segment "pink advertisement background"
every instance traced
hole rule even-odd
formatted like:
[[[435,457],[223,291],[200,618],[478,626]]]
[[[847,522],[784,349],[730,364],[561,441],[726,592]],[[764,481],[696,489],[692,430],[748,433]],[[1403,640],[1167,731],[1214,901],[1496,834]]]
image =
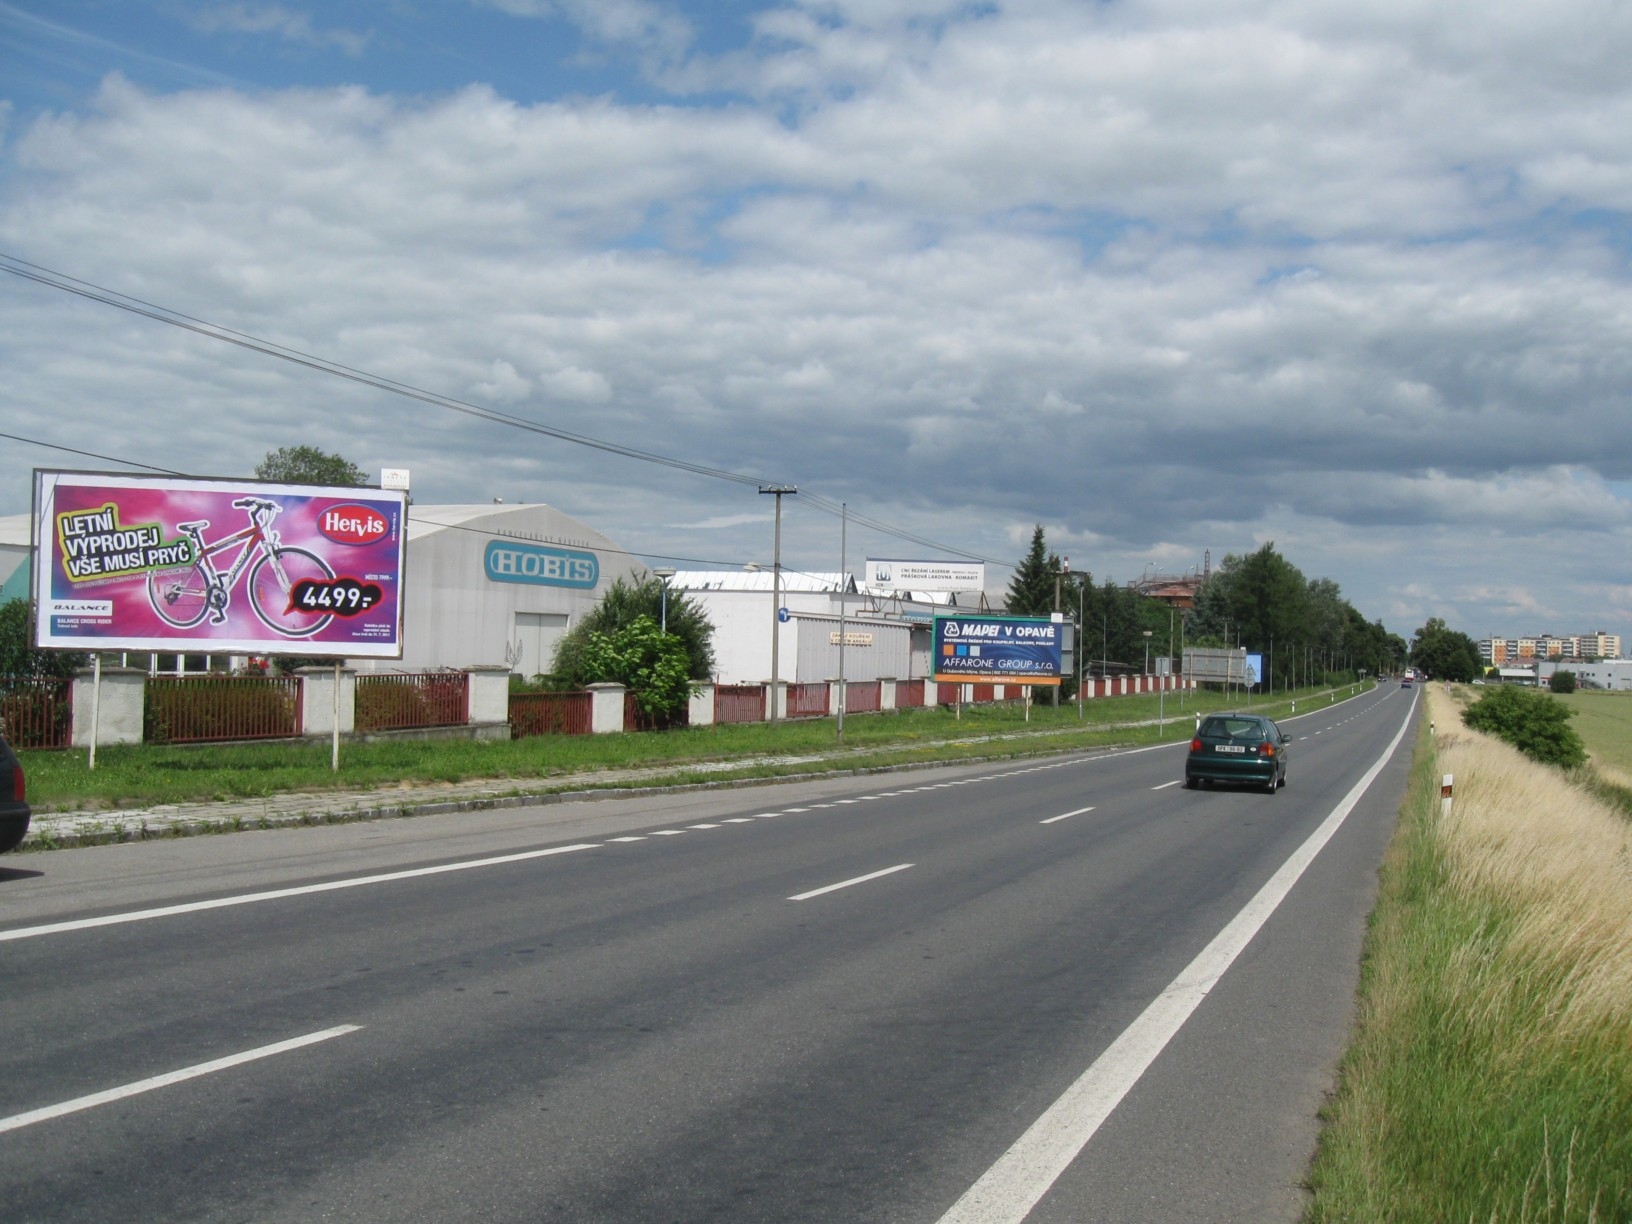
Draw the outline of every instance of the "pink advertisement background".
[[[405,508],[402,496],[371,489],[319,489],[301,486],[165,481],[126,483],[129,478],[42,473],[38,541],[47,583],[38,609],[40,644],[108,649],[231,651],[236,653],[400,657],[400,590]],[[245,497],[261,498],[283,507],[266,525],[283,546],[305,549],[326,561],[337,577],[375,583],[382,592],[378,604],[353,617],[335,616],[324,628],[308,636],[290,637],[272,631],[256,615],[250,603],[248,577],[259,549],[255,549],[232,588],[225,622],[213,625],[211,616],[184,630],[160,619],[150,600],[146,572],[74,582],[68,575],[57,525],[58,515],[115,505],[120,530],[157,523],[164,545],[186,538],[176,524],[204,520],[211,524],[202,531],[206,546],[250,526],[249,514],[231,503]],[[338,543],[318,527],[325,510],[359,505],[380,515],[391,526],[380,540],[364,544]],[[52,627],[49,600],[113,601],[111,623]],[[241,543],[211,554],[211,562],[224,573],[236,562]]]

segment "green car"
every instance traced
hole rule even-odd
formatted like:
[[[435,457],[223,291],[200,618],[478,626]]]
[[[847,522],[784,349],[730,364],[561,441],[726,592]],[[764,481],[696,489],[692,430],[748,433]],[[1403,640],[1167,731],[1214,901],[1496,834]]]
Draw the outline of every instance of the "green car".
[[[1246,784],[1274,793],[1285,781],[1290,738],[1268,717],[1250,713],[1231,712],[1208,715],[1203,718],[1191,743],[1185,769],[1185,785],[1194,790],[1202,781]]]

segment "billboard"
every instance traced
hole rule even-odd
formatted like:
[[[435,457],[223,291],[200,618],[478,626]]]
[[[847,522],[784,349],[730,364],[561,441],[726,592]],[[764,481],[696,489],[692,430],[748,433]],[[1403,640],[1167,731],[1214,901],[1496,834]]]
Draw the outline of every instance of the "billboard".
[[[1254,686],[1264,677],[1262,655],[1248,652],[1244,648],[1226,649],[1190,647],[1184,650],[1184,673],[1188,679],[1197,682],[1221,683]]]
[[[933,561],[883,560],[867,559],[865,580],[868,585],[900,591],[931,592],[964,592],[985,590],[985,565],[980,563]]]
[[[1065,623],[1045,617],[1004,617],[967,615],[963,616],[937,616],[934,623],[933,674],[937,682],[1016,683],[1057,686],[1060,682]]]
[[[406,493],[371,489],[37,470],[35,474],[35,633],[42,648],[297,655],[320,657],[402,657],[402,579],[406,546]]]

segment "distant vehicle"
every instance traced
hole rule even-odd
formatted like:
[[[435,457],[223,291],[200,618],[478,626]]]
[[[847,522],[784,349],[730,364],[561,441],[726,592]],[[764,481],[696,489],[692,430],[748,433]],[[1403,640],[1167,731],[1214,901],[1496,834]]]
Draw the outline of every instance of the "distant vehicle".
[[[1272,794],[1285,783],[1290,739],[1269,717],[1250,713],[1230,712],[1209,715],[1203,718],[1191,743],[1185,769],[1185,786],[1193,790],[1202,782],[1244,783],[1262,788]]]
[[[1401,677],[1400,688],[1411,688],[1413,685],[1413,678],[1409,673]]]
[[[21,843],[28,829],[32,811],[26,801],[24,770],[4,736],[0,734],[0,853],[11,850]]]

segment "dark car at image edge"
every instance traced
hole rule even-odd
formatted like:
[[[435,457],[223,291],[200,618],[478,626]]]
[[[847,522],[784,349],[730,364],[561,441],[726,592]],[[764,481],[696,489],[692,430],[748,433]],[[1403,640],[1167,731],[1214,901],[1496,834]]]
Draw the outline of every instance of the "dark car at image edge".
[[[31,810],[27,802],[24,772],[21,765],[4,736],[0,734],[0,853],[12,850],[21,843],[29,827]]]
[[[1185,765],[1185,785],[1192,789],[1203,783],[1245,784],[1273,793],[1285,783],[1290,739],[1269,717],[1245,712],[1225,712],[1205,716],[1199,724]]]

